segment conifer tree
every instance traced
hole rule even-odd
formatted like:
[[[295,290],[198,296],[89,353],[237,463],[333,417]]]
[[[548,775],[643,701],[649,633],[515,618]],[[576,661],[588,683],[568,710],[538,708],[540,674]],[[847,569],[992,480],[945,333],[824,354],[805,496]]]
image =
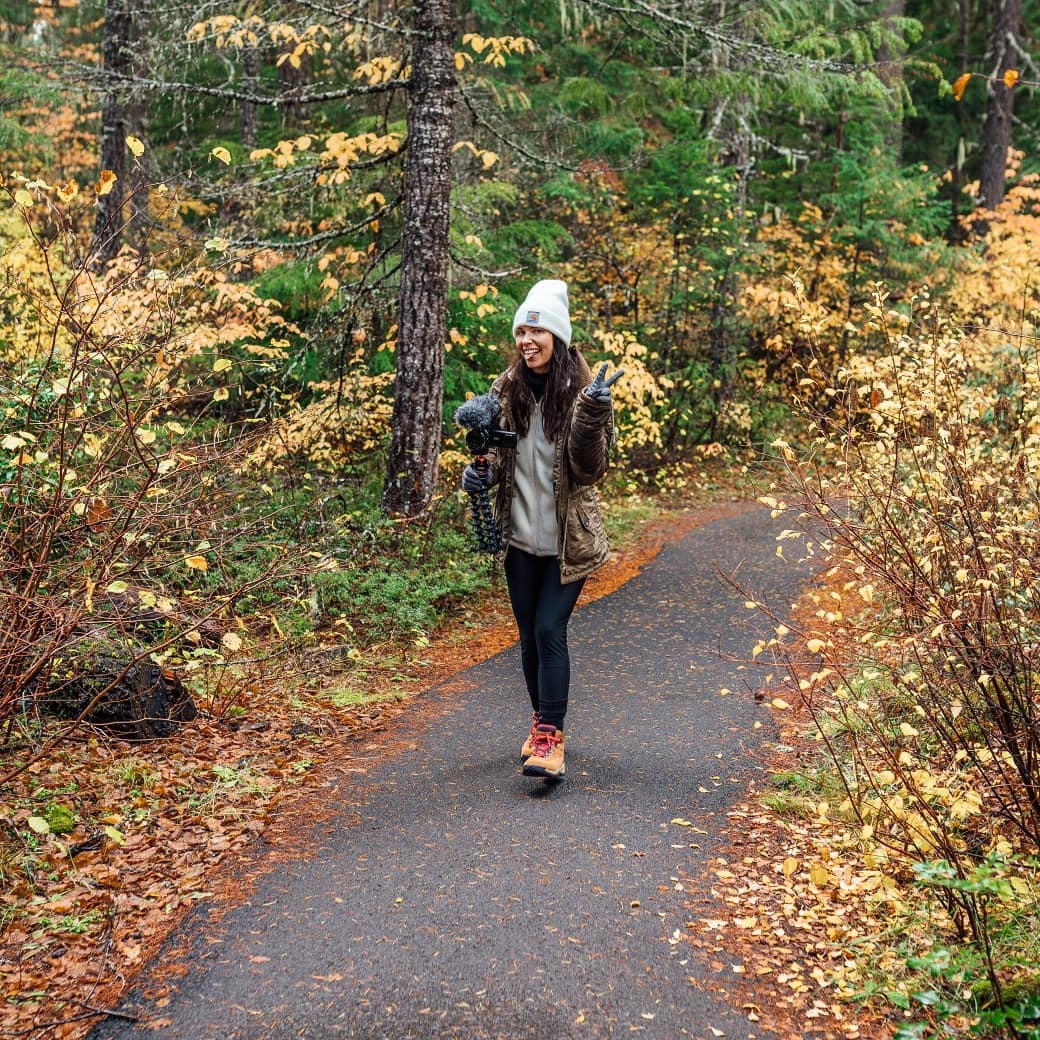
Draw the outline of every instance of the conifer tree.
[[[982,157],[979,196],[980,205],[988,210],[994,208],[1004,199],[1007,162],[1012,139],[1013,86],[1005,81],[1005,75],[1019,65],[1022,0],[996,0],[995,4],[987,57],[991,73],[987,86],[986,118],[983,126]]]

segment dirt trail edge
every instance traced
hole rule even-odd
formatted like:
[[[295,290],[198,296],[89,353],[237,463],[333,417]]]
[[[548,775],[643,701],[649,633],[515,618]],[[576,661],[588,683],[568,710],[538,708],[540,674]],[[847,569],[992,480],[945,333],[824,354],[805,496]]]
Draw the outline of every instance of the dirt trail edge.
[[[685,534],[618,591],[579,609],[571,622],[573,676],[565,781],[556,784],[520,776],[516,756],[529,721],[515,646],[426,693],[427,707],[380,737],[358,741],[328,793],[337,806],[317,823],[298,820],[299,849],[277,848],[277,867],[259,873],[245,901],[219,914],[201,907],[190,915],[144,975],[122,1011],[140,1017],[139,1025],[110,1019],[91,1032],[89,1040],[140,1037],[158,1026],[164,1040],[269,1040],[347,1038],[370,1040],[595,1040],[631,1037],[756,1038],[767,1034],[710,993],[705,967],[683,937],[689,913],[678,876],[697,876],[718,848],[725,815],[761,766],[772,727],[750,692],[756,676],[738,663],[771,625],[717,575],[729,574],[784,615],[807,579],[809,570],[776,557],[778,522],[756,505]],[[167,988],[173,962],[189,967]]]

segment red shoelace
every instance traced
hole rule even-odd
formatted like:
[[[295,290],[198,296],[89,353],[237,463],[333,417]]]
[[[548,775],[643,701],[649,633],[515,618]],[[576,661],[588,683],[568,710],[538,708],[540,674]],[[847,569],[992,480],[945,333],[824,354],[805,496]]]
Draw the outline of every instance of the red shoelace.
[[[532,731],[532,744],[534,748],[534,757],[547,758],[561,741],[561,737],[555,728],[547,725],[539,725]]]

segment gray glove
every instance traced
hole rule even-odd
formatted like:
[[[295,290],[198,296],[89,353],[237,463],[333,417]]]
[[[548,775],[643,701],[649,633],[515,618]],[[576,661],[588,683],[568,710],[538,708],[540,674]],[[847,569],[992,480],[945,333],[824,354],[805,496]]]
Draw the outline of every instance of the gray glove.
[[[586,396],[595,401],[609,401],[611,397],[610,389],[624,373],[624,369],[619,369],[608,380],[604,379],[609,364],[605,361],[601,366],[592,383],[585,387],[584,392]]]
[[[482,490],[490,487],[493,481],[493,468],[489,465],[485,465],[482,470],[471,464],[465,467],[461,480],[461,488],[468,493],[477,493]]]

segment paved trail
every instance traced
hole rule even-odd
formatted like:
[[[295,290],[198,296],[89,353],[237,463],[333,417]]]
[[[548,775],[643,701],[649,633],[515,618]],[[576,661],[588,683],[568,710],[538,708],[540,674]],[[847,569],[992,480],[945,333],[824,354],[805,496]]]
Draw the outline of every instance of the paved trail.
[[[363,1040],[615,1040],[622,1037],[672,1038],[755,1038],[755,1026],[689,981],[705,972],[685,942],[668,942],[689,916],[673,878],[697,873],[717,849],[726,809],[741,796],[768,728],[752,725],[766,716],[749,695],[718,696],[721,686],[743,691],[754,676],[725,657],[745,654],[769,624],[743,607],[744,597],[717,580],[717,570],[736,575],[783,611],[807,575],[776,557],[778,525],[755,505],[696,529],[669,547],[620,591],[579,609],[570,624],[574,667],[565,782],[557,784],[521,777],[515,757],[529,720],[515,646],[426,695],[427,705],[389,737],[399,750],[382,762],[372,745],[359,744],[353,764],[368,770],[362,797],[339,792],[345,808],[317,827],[304,844],[314,854],[282,860],[252,888],[248,900],[214,923],[202,908],[182,925],[179,941],[190,945],[189,971],[160,1009],[137,989],[125,1010],[171,1021],[156,1034],[111,1019],[91,1033],[91,1040],[153,1036],[169,1040]],[[709,834],[669,823],[676,816],[691,820]],[[162,979],[162,957],[151,978]]]

